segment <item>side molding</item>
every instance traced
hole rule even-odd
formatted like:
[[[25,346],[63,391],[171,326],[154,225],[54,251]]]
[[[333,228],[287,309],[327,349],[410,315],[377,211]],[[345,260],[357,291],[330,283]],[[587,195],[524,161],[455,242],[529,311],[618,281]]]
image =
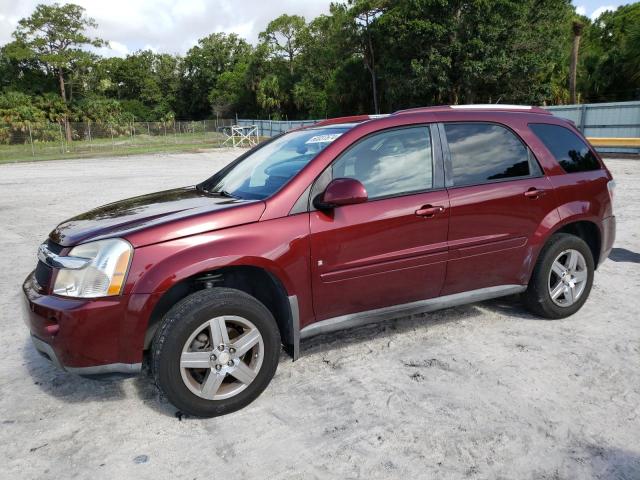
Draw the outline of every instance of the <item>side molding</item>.
[[[524,285],[501,285],[424,300],[351,314],[336,317],[317,322],[307,326],[300,331],[299,338],[303,339],[340,330],[388,320],[403,316],[434,311],[451,307],[472,303],[523,292],[528,287]]]

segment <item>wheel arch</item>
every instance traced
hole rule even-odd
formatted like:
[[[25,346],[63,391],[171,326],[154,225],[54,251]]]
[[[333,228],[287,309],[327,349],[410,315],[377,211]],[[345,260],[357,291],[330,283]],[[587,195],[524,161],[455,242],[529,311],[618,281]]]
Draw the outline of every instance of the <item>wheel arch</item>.
[[[192,293],[203,289],[220,287],[233,288],[249,294],[265,305],[275,318],[285,350],[296,360],[298,353],[298,335],[299,325],[297,299],[297,295],[290,295],[279,277],[271,271],[261,266],[249,265],[231,265],[204,270],[181,279],[164,292],[154,305],[148,320],[144,337],[144,350],[148,349],[165,314],[178,302]]]
[[[543,237],[543,241],[539,243],[539,247],[534,260],[531,265],[531,269],[528,273],[528,279],[532,275],[533,268],[543,248],[548,242],[553,235],[560,233],[567,233],[578,237],[585,241],[591,250],[596,268],[600,262],[600,258],[602,245],[602,233],[596,218],[580,216],[573,216],[564,219],[549,229]]]
[[[580,238],[586,242],[592,252],[595,269],[600,262],[600,258],[602,243],[602,235],[600,229],[596,223],[590,220],[580,219],[575,220],[565,224],[554,230],[552,234],[563,233],[571,234]]]

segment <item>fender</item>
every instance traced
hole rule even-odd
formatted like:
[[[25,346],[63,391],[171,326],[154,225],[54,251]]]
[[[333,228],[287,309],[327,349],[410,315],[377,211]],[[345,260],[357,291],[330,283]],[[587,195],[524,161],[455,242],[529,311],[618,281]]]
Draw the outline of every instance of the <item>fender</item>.
[[[309,226],[307,213],[261,222],[258,229],[254,223],[182,238],[138,248],[134,252],[125,289],[125,295],[129,295],[127,319],[124,323],[121,350],[134,353],[141,356],[145,333],[153,310],[164,293],[179,282],[199,274],[226,267],[245,266],[260,268],[276,278],[285,290],[290,302],[296,300],[299,319],[294,319],[305,325],[312,322],[314,318],[311,301],[309,253]]]
[[[587,221],[596,225],[598,229],[601,243],[604,236],[602,220],[613,214],[607,186],[607,182],[612,178],[609,172],[604,169],[568,174],[552,174],[547,177],[553,189],[558,206],[553,215],[548,215],[539,226],[531,240],[531,249],[523,273],[522,284],[528,283],[541,249],[552,235],[568,225],[576,222]]]
[[[552,233],[562,221],[558,209],[554,209],[545,216],[532,236],[529,242],[526,255],[523,261],[522,275],[520,279],[520,284],[524,285],[528,284],[540,252],[542,248]]]

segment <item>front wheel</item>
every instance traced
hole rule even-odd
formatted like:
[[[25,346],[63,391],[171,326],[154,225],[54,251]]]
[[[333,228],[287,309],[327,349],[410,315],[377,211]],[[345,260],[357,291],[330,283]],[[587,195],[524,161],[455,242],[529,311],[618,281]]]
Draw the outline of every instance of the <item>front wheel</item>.
[[[537,262],[527,289],[523,294],[523,300],[526,307],[532,312],[545,318],[556,319],[567,317],[578,311],[586,301],[592,286],[595,267],[592,253],[588,245],[581,238],[568,234],[554,234],[543,248]]]
[[[246,406],[259,396],[269,383],[276,371],[280,349],[280,336],[275,320],[268,309],[256,299],[243,292],[227,288],[215,288],[196,292],[177,303],[167,314],[154,340],[152,354],[152,367],[156,383],[161,391],[173,405],[185,413],[202,417],[211,417],[230,413]]]

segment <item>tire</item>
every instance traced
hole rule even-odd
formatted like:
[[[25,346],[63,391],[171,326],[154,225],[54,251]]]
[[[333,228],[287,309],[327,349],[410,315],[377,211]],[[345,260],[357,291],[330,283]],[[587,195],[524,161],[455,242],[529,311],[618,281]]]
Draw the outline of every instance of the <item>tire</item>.
[[[547,319],[558,319],[567,317],[577,312],[585,303],[591,290],[595,269],[593,256],[591,250],[584,240],[573,235],[561,233],[552,236],[541,250],[527,289],[522,295],[523,303],[533,313]],[[575,260],[575,268],[570,268],[571,260]]]
[[[269,310],[255,298],[241,291],[228,288],[214,288],[199,291],[179,301],[165,316],[152,344],[151,365],[156,384],[163,395],[177,408],[184,413],[200,417],[214,417],[234,412],[248,405],[262,393],[273,377],[277,368],[281,346],[279,331],[275,320]]]

